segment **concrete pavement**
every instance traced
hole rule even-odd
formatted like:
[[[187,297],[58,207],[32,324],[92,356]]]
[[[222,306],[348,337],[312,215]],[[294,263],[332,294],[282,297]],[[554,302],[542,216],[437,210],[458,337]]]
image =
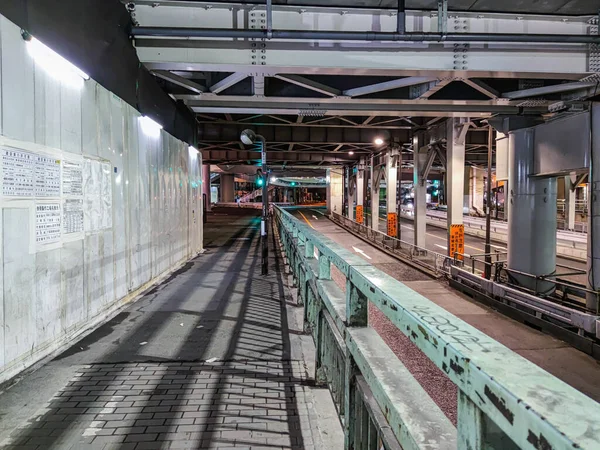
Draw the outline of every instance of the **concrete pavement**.
[[[302,333],[302,309],[294,306],[280,271],[282,267],[271,240],[270,276],[260,277],[259,211],[217,208],[205,228],[205,252],[108,322],[36,371],[25,376],[0,394],[0,447],[8,449],[95,449],[242,448],[296,449],[337,448],[343,441],[340,425],[328,393],[314,387],[312,339]]]

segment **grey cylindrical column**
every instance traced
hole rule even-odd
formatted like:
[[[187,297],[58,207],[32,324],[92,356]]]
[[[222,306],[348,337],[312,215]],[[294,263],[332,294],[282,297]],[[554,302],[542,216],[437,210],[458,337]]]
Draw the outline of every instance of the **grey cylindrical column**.
[[[556,207],[557,195],[557,178],[537,178],[529,176],[534,173],[534,159],[533,150],[534,128],[528,128],[509,132],[509,173],[508,256],[508,269],[519,271],[537,276],[554,274],[556,267],[556,241],[557,219]],[[519,285],[543,294],[553,293],[554,284],[546,281],[536,281],[534,278],[512,274]]]
[[[211,210],[211,191],[210,168],[210,164],[206,164],[202,166],[202,190],[203,196],[206,200],[205,201],[205,211],[210,212]]]
[[[592,131],[591,140],[591,166],[589,170],[588,183],[588,225],[587,260],[588,288],[595,291],[600,291],[600,104],[594,104],[591,113],[591,127]],[[594,311],[599,311],[598,296],[588,292],[586,303],[587,307]]]
[[[235,176],[232,174],[226,174],[222,173],[220,177],[221,189],[221,201],[228,203],[234,202],[234,186]]]

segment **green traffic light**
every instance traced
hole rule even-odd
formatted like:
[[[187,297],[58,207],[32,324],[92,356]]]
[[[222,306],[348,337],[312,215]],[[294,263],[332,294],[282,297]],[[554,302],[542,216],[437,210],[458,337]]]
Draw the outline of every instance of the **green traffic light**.
[[[257,181],[257,185],[259,186],[263,186],[263,180],[262,178],[258,178]]]
[[[291,186],[295,186],[296,184],[297,183],[293,182],[292,181]]]

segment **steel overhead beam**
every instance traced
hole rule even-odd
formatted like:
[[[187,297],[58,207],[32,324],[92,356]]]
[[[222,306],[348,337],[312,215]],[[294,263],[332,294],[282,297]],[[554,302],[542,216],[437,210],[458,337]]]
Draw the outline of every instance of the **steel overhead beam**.
[[[455,80],[454,78],[446,78],[448,79],[438,80],[438,81],[434,86],[430,87],[427,91],[420,95],[417,99],[428,99],[434,94]]]
[[[217,94],[238,83],[248,77],[248,73],[239,72],[235,72],[210,87],[210,91],[215,94]]]
[[[166,70],[154,70],[150,72],[155,76],[162,79],[170,82],[178,86],[183,87],[189,90],[198,94],[204,93],[206,90],[206,88],[192,81]]]
[[[333,97],[340,95],[341,91],[332,87],[317,82],[298,75],[288,74],[278,74],[274,76],[274,77],[292,84],[326,95]]]
[[[571,34],[495,33],[410,33],[400,34],[396,32],[366,31],[337,31],[323,30],[315,31],[293,30],[272,30],[271,38],[267,30],[259,29],[204,28],[140,26],[131,28],[131,36],[136,37],[206,38],[237,39],[272,39],[295,40],[368,41],[415,42],[432,42],[436,43],[453,42],[473,42],[538,43],[600,44],[600,35]]]
[[[479,80],[471,79],[467,78],[463,78],[461,81],[476,90],[493,99],[497,99],[499,97],[500,93],[483,82]]]
[[[509,99],[519,99],[561,93],[586,89],[595,87],[598,83],[588,82],[573,82],[541,87],[503,93],[501,97]]]
[[[398,79],[355,88],[349,89],[343,92],[344,95],[350,97],[355,97],[379,92],[426,83],[438,80],[438,77],[408,77],[404,78]]]

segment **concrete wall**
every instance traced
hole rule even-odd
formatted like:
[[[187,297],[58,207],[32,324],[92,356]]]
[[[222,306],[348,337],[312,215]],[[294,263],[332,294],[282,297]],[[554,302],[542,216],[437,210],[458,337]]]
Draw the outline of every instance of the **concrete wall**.
[[[26,49],[18,27],[0,15],[1,91],[0,135],[1,197],[0,296],[0,383],[63,346],[86,330],[104,321],[151,283],[200,251],[202,247],[202,226],[200,154],[163,131],[159,137],[152,138],[142,132],[136,110],[92,80],[86,81],[81,89],[63,85],[34,64]],[[11,174],[15,166],[11,160],[17,154],[34,160],[31,173],[24,170],[12,179],[33,180],[34,189],[11,190]]]

